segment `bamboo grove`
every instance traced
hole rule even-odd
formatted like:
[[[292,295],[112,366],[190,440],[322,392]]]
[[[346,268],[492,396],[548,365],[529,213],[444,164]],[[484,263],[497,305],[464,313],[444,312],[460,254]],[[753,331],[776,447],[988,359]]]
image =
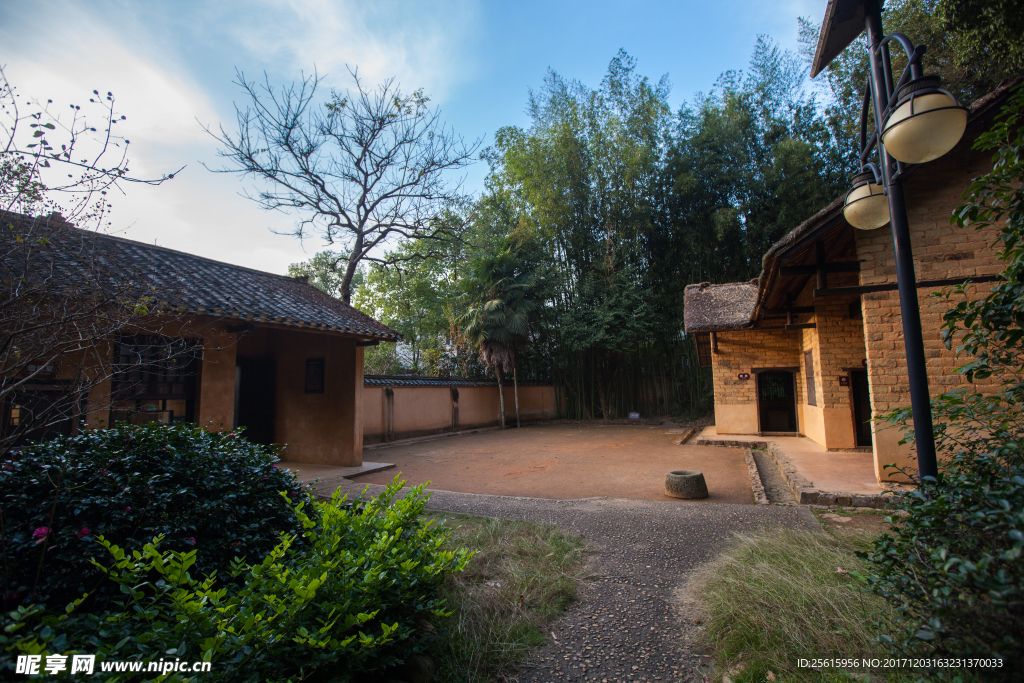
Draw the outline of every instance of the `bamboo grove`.
[[[683,290],[688,283],[742,281],[759,275],[762,254],[777,240],[846,190],[849,174],[855,167],[853,136],[856,110],[845,105],[864,75],[864,47],[855,45],[817,85],[807,81],[808,54],[817,40],[812,27],[803,22],[804,55],[783,51],[765,37],[758,39],[747,69],[723,73],[713,87],[674,110],[670,106],[668,76],[654,81],[640,74],[636,61],[622,50],[611,60],[603,80],[595,88],[550,71],[528,99],[529,126],[500,128],[482,157],[490,169],[482,195],[454,203],[443,217],[445,232],[460,237],[446,243],[406,242],[393,251],[393,267],[373,266],[358,273],[352,303],[404,333],[404,345],[378,347],[367,353],[367,372],[475,376],[486,373],[459,322],[471,304],[461,283],[482,255],[509,250],[532,286],[530,331],[514,349],[518,378],[553,381],[563,399],[566,417],[584,419],[705,412],[711,407],[712,391],[709,370],[697,367],[695,345],[683,332]],[[973,81],[958,71],[949,39],[930,67],[952,78],[958,94],[968,100],[988,86],[993,74],[980,72]],[[930,14],[932,2],[892,3],[892,20],[909,33],[940,32]],[[293,266],[292,273],[317,275],[316,259]]]

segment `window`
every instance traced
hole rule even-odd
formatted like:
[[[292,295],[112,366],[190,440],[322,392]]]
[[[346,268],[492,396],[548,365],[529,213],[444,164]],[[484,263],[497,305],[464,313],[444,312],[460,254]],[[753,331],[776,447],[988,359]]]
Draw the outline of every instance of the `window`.
[[[805,351],[804,357],[805,361],[805,373],[807,389],[807,405],[816,406],[816,395],[814,371],[813,351]]]
[[[696,344],[697,352],[697,363],[699,367],[710,367],[712,364],[712,351],[710,334],[698,334],[694,336]]]
[[[197,375],[200,362],[196,340],[150,336],[127,336],[119,338],[115,346],[113,386],[114,401],[110,422],[129,422],[136,424],[151,422],[193,422]]]
[[[325,358],[312,358],[306,360],[305,381],[305,393],[314,393],[312,394],[324,393],[325,363]]]

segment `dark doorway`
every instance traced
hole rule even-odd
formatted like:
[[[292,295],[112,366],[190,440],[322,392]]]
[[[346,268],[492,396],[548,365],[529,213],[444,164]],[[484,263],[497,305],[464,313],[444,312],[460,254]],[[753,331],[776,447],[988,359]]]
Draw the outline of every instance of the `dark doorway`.
[[[856,441],[857,447],[872,447],[872,435],[870,422],[871,410],[869,386],[867,372],[863,370],[851,370],[850,375],[850,386],[855,426]]]
[[[269,444],[274,442],[275,394],[275,363],[271,360],[263,360],[239,358],[237,362],[236,389],[236,426],[245,427],[245,436],[254,443]]]
[[[765,371],[757,374],[759,424],[761,432],[780,432],[793,433],[797,432],[794,374],[788,371]]]

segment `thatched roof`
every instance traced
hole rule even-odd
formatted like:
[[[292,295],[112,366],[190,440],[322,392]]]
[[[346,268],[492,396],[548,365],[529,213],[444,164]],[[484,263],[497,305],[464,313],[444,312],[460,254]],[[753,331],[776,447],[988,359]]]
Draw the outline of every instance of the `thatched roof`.
[[[689,334],[694,334],[715,331],[736,330],[751,327],[751,318],[757,295],[757,279],[746,282],[719,284],[704,283],[688,285],[684,293],[684,329]]]

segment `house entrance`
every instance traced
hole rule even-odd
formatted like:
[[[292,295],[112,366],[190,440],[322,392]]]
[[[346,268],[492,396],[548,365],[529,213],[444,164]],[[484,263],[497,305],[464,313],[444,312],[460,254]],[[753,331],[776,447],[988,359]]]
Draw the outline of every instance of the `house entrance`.
[[[763,433],[797,433],[794,373],[789,371],[764,371],[756,374],[757,382],[759,425],[759,431]]]
[[[275,363],[271,360],[265,360],[238,358],[236,370],[236,393],[235,426],[246,427],[245,436],[253,442],[268,445],[274,442],[275,401]]]
[[[870,421],[871,415],[871,409],[869,387],[867,372],[863,370],[850,370],[850,386],[855,426],[856,443],[858,447],[869,447],[873,445]]]

